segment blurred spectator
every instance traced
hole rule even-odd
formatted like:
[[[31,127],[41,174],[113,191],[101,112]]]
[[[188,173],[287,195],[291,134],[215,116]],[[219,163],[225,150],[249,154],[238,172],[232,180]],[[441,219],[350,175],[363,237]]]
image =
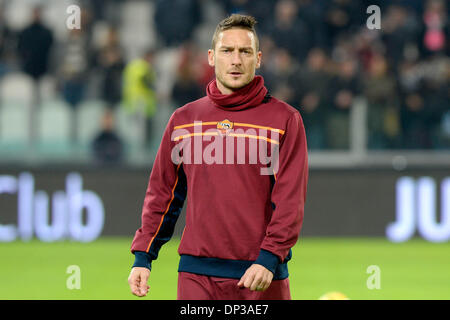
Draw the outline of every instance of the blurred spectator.
[[[59,85],[64,99],[72,109],[70,136],[72,144],[77,142],[77,131],[78,125],[77,121],[76,108],[83,99],[87,83],[88,69],[88,56],[86,48],[88,47],[88,41],[83,29],[74,29],[69,31],[67,40],[62,46],[59,59],[61,61],[59,73]]]
[[[29,119],[29,142],[32,147],[38,135],[37,130],[37,110],[40,106],[41,100],[38,80],[48,71],[48,64],[51,50],[53,43],[53,35],[51,30],[42,23],[42,8],[38,6],[33,9],[32,14],[32,21],[30,25],[20,32],[18,39],[18,54],[21,60],[23,71],[32,77],[33,81],[33,93],[32,104],[30,108]]]
[[[329,92],[331,96],[330,107],[326,120],[326,126],[327,146],[332,149],[349,149],[350,137],[350,110],[354,101],[354,99],[361,91],[360,85],[357,73],[357,66],[355,61],[351,58],[346,58],[348,59],[338,62],[338,74],[331,79],[332,85]]]
[[[308,141],[308,148],[313,149],[322,149],[326,147],[326,142],[324,126],[325,116],[329,102],[329,90],[331,75],[327,70],[329,63],[328,58],[323,50],[319,48],[315,48],[310,51],[305,65],[298,74],[298,83],[296,88],[297,94],[296,99],[300,105],[300,110],[304,123]]]
[[[265,84],[267,81],[267,86],[271,91],[271,95],[288,103],[294,106],[299,105],[295,99],[295,86],[294,88],[295,78],[299,71],[299,65],[286,49],[282,48],[275,48],[273,54],[273,64],[271,68],[266,70],[264,74]]]
[[[259,36],[259,40],[260,50],[262,53],[262,63],[259,69],[256,69],[256,73],[259,73],[264,76],[265,85],[271,92],[272,86],[270,78],[270,73],[273,72],[275,59],[275,44],[273,38],[268,35],[264,34]]]
[[[200,50],[191,42],[186,42],[181,48],[180,58],[175,82],[172,89],[172,99],[174,100],[175,108],[180,107],[189,102],[200,98],[204,96],[207,83],[211,80],[214,74],[214,69],[208,65],[205,58],[200,55]]]
[[[0,80],[3,75],[8,71],[9,67],[7,63],[8,55],[13,39],[13,33],[10,29],[6,24],[4,18],[3,9],[0,4]]]
[[[309,28],[309,33],[310,43],[311,47],[319,47],[324,49],[328,47],[326,25],[324,21],[325,2],[321,1],[311,0],[296,0],[299,6],[298,13],[299,18],[307,24]]]
[[[172,90],[172,100],[173,98],[175,108],[180,107],[191,101],[196,100],[204,96],[204,92],[203,88],[198,85],[196,81],[195,76],[189,68],[185,66],[179,69],[177,73],[177,77]]]
[[[3,6],[4,5],[0,4],[0,85],[2,80],[2,79],[5,74],[10,71],[9,60],[9,56],[11,49],[13,41],[14,36],[12,31],[6,24],[4,19]],[[2,104],[2,98],[0,95],[0,108]]]
[[[101,94],[102,98],[105,102],[107,107],[112,109],[115,108],[121,99],[122,85],[122,73],[125,65],[124,54],[123,50],[121,46],[118,31],[115,27],[110,27],[107,34],[105,43],[96,54],[96,64],[100,70],[100,71],[103,76],[101,90]]]
[[[274,20],[270,25],[271,27],[268,31],[268,33],[272,38],[277,46],[288,50],[291,55],[299,62],[303,62],[311,46],[309,35],[310,31],[307,25],[298,18],[298,4],[293,0],[282,0],[276,2]]]
[[[157,33],[161,38],[163,46],[171,47],[176,46],[186,41],[191,37],[194,30],[201,21],[201,9],[199,0],[155,0],[155,14],[154,19]]]
[[[366,21],[365,10],[367,7],[362,6],[361,1],[345,0],[331,0],[326,2],[324,21],[327,39],[327,48],[331,49],[337,39],[338,39],[342,36],[346,36],[350,34],[354,34],[359,26]]]
[[[385,17],[382,21],[383,41],[385,43],[387,56],[389,64],[396,65],[401,61],[402,61],[407,48],[415,48],[417,51],[419,46],[420,25],[416,16],[406,7],[396,5],[392,5],[388,7]]]
[[[372,30],[366,29],[362,29],[361,31],[355,34],[354,40],[355,48],[354,46],[355,53],[361,66],[361,72],[365,73],[369,72],[373,57],[377,55],[384,55],[384,47],[382,42],[381,42],[377,33],[372,32]]]
[[[18,52],[21,59],[23,70],[35,80],[37,80],[48,71],[48,64],[53,41],[53,35],[51,30],[42,23],[42,7],[34,7],[32,14],[32,23],[22,31],[20,33],[18,37]]]
[[[446,25],[448,25],[446,3],[442,0],[426,0],[425,12],[423,14],[423,20],[425,27],[423,39],[423,44],[426,51],[430,53],[444,52],[447,41],[448,33],[446,36],[445,31]]]
[[[415,63],[405,61],[400,65],[399,82],[402,95],[402,102],[401,117],[403,133],[403,142],[402,147],[407,148],[443,148],[447,143],[444,118],[446,114],[450,109],[449,98],[450,61],[448,57],[438,55],[427,60]]]
[[[94,139],[92,143],[92,150],[95,161],[101,164],[110,164],[117,163],[121,161],[123,156],[123,144],[120,138],[114,131],[114,122],[112,110],[106,109],[102,119],[101,131],[98,134]]]
[[[445,84],[440,82],[436,79],[427,79],[424,83],[425,113],[425,120],[430,142],[424,147],[429,148],[438,149],[443,147],[444,143],[442,140],[444,132],[443,133],[442,121],[444,118],[444,114],[450,110],[449,99],[449,91],[450,87],[448,82]]]
[[[130,113],[135,114],[138,119],[140,118],[145,120],[146,136],[146,144],[150,143],[152,137],[152,121],[157,109],[157,101],[155,89],[156,76],[153,65],[155,52],[152,50],[147,50],[143,57],[130,61],[126,66],[123,75],[123,86],[122,90],[123,94],[123,107]]]
[[[403,139],[402,147],[406,149],[422,148],[426,148],[430,146],[428,131],[426,127],[425,114],[425,101],[419,90],[403,95],[402,99],[401,118],[404,136]]]
[[[271,22],[270,15],[268,14],[274,11],[276,0],[260,0],[256,1],[244,0],[224,0],[225,10],[229,16],[234,13],[251,15],[257,19],[258,23],[257,28],[257,32],[265,33],[266,29]]]
[[[194,75],[191,70],[186,65],[178,70],[176,80],[172,89],[172,97],[174,101],[175,107],[180,107],[191,101],[196,100],[204,96],[204,88],[200,86],[197,82]]]
[[[400,147],[400,131],[398,98],[397,95],[398,89],[396,85],[396,80],[389,70],[387,62],[384,56],[378,54],[373,57],[369,66],[369,70],[364,82],[364,93],[367,99],[368,105],[368,117],[367,121],[369,134],[368,141],[368,145],[369,149],[374,149],[395,148]]]
[[[402,61],[398,66],[398,81],[400,88],[403,92],[411,92],[418,89],[422,80],[423,71],[422,73],[421,69],[422,69],[419,63],[417,62],[406,61]]]

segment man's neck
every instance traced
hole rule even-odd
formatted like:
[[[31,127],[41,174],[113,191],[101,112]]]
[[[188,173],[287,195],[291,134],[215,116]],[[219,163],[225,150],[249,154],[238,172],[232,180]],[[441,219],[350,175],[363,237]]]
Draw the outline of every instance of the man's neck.
[[[243,86],[238,88],[233,89],[225,86],[216,78],[217,87],[222,94],[227,95],[231,94],[238,90],[247,85],[251,82],[253,81],[254,77],[253,77],[250,82],[249,82]]]
[[[231,89],[224,86],[221,82],[217,80],[217,77],[216,79],[217,87],[222,94],[227,95],[232,94],[234,91]]]

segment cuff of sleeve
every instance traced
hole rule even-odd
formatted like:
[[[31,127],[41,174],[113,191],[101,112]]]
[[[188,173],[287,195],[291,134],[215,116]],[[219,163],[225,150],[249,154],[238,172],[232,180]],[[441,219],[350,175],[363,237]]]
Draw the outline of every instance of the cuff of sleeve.
[[[279,263],[279,260],[277,256],[267,250],[261,249],[258,257],[254,264],[257,264],[262,265],[274,274]]]
[[[134,254],[135,255],[135,259],[134,263],[132,267],[144,267],[149,269],[150,271],[151,269],[151,261],[152,261],[149,255],[145,252],[139,251],[135,251]]]

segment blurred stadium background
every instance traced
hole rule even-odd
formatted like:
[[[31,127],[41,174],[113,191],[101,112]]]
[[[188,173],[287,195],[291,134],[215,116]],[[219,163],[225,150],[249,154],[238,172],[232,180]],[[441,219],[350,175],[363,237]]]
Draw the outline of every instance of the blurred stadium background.
[[[216,25],[223,17],[235,12],[251,14],[259,21],[257,28],[263,54],[263,67],[259,70],[271,94],[286,101],[299,110],[304,120],[310,154],[310,180],[303,228],[290,268],[293,299],[317,299],[326,292],[340,291],[352,299],[450,299],[450,116],[449,3],[443,0],[257,0],[98,0],[82,1],[50,0],[2,0],[0,7],[0,299],[133,299],[126,281],[133,259],[129,249],[135,230],[140,226],[140,213],[151,167],[167,120],[175,109],[204,95],[205,85],[215,76],[205,57]],[[177,244],[184,222],[184,212],[178,223],[173,240],[162,249],[151,275],[149,299],[176,299]],[[371,4],[381,8],[381,29],[370,30],[365,23],[371,14],[366,11]],[[67,286],[69,265],[78,265],[81,271],[81,288],[70,290]],[[66,24],[73,11],[66,11],[71,4],[81,7],[81,29],[70,30]],[[70,201],[72,195],[80,195],[81,202]],[[372,287],[376,277],[380,280],[380,288]],[[370,266],[377,266],[380,273],[372,273]]]

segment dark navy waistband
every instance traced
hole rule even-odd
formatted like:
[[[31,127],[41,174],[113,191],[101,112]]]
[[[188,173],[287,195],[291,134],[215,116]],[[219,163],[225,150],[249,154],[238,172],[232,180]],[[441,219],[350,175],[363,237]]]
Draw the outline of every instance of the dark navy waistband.
[[[233,260],[204,257],[199,257],[183,254],[180,258],[178,272],[186,272],[203,275],[226,278],[240,279],[248,268],[254,263],[254,261],[240,260]],[[281,280],[286,278],[289,276],[287,262],[278,265],[274,274],[273,280]]]

